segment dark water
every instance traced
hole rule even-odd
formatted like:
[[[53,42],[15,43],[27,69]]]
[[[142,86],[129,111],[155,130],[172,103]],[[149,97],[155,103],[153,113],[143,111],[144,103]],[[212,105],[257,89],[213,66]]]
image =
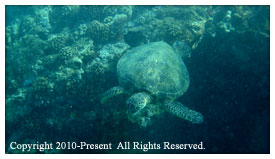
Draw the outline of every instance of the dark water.
[[[220,154],[241,153],[270,153],[270,27],[269,6],[38,6],[6,6],[6,30],[5,34],[6,44],[6,113],[6,153],[183,153],[216,153]],[[164,111],[163,105],[158,107],[161,113],[154,113],[146,123],[146,127],[130,120],[126,114],[127,110],[126,101],[134,92],[112,98],[104,104],[100,104],[100,99],[109,88],[119,85],[116,73],[116,65],[119,59],[130,49],[148,43],[158,41],[164,41],[172,46],[180,45],[179,51],[189,72],[190,84],[186,93],[176,99],[191,109],[201,113],[204,117],[204,121],[200,124],[194,124]],[[56,142],[66,142],[66,148],[41,151],[33,149],[29,151],[20,149],[13,149],[16,144],[11,145],[12,141],[21,144],[52,143],[56,147]],[[117,150],[118,142],[136,142],[143,143],[144,149],[150,144],[160,144],[161,148],[147,151],[141,149]],[[83,142],[94,144],[107,144],[112,143],[112,149],[99,150],[95,149],[88,150],[68,147]],[[199,144],[203,142],[203,149],[163,149],[163,141],[172,144]]]

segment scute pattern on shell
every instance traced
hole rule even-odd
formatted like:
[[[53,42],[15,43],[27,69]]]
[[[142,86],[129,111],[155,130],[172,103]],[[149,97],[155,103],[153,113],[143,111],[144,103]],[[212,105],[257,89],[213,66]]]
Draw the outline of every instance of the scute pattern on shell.
[[[162,98],[166,99],[173,100],[182,95],[187,89],[189,85],[189,75],[184,63],[181,58],[174,50],[171,46],[166,43],[161,41],[162,42],[155,42],[140,46],[133,49],[127,52],[119,61],[117,67],[117,72],[120,85],[127,89],[131,91],[146,91],[159,99]]]

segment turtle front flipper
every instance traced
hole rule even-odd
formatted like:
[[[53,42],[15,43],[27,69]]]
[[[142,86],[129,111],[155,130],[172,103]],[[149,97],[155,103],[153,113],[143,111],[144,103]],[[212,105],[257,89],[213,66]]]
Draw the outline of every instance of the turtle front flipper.
[[[129,115],[133,115],[133,116],[139,113],[146,105],[150,103],[151,99],[151,98],[147,93],[141,92],[143,93],[137,93],[131,96],[127,101],[127,111]]]
[[[199,124],[203,122],[203,115],[200,113],[190,109],[181,104],[182,103],[177,102],[174,102],[166,104],[167,106],[167,110],[171,113],[177,116],[178,117],[185,119],[193,123]]]
[[[107,101],[111,98],[118,95],[126,93],[125,92],[125,91],[123,87],[119,86],[116,86],[112,88],[105,92],[102,97],[100,103],[101,101],[101,104],[107,103],[105,102]]]

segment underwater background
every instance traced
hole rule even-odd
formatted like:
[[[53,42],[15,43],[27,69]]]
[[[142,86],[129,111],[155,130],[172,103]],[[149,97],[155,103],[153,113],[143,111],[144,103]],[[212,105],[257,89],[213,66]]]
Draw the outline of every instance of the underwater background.
[[[247,153],[270,153],[270,6],[6,6],[5,47],[5,125],[6,153]],[[126,51],[138,46],[155,41],[164,41],[172,46],[179,43],[182,48],[183,60],[189,72],[190,84],[186,93],[176,100],[204,115],[204,121],[200,124],[193,124],[177,117],[166,111],[151,118],[146,128],[131,122],[126,115],[126,101],[128,97],[122,96],[113,99],[105,104],[101,104],[100,100],[105,91],[119,83],[116,74],[116,64]],[[68,142],[107,143],[115,143],[129,141],[160,143],[167,141],[171,143],[203,143],[205,150],[149,150],[145,152],[141,150],[74,150],[70,149],[21,152],[23,151],[10,149],[10,143],[14,141],[18,143]]]

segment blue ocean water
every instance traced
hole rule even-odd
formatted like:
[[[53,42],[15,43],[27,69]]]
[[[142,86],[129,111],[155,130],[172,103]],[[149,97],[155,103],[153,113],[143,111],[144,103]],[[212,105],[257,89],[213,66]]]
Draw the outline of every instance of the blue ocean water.
[[[241,154],[270,153],[270,15],[270,6],[6,6],[5,46],[6,76],[6,110],[5,114],[6,124],[6,153],[176,153],[229,154],[234,153]],[[164,103],[160,102],[168,97],[159,100],[149,90],[148,86],[138,89],[139,84],[126,85],[126,93],[115,96],[102,103],[100,101],[107,90],[120,84],[117,71],[117,63],[126,53],[137,47],[159,41],[163,41],[173,47],[175,52],[179,53],[189,73],[189,89],[174,100],[202,114],[204,121],[200,124],[194,124],[167,112]],[[147,105],[136,118],[129,117],[127,101],[134,93],[146,91],[150,96],[152,105]],[[67,147],[59,149],[41,150],[33,149],[29,151],[15,148],[14,142],[20,144],[53,143],[56,147],[58,142],[64,142]],[[82,142],[93,144],[107,144],[112,143],[112,149],[82,149],[69,147]],[[164,149],[164,141],[173,144],[203,144],[203,149]],[[120,142],[130,142],[131,149],[116,149]],[[156,82],[152,85],[159,89],[172,84]],[[177,79],[165,72],[163,77]],[[135,141],[144,147],[133,147]],[[137,72],[135,78],[144,75]],[[148,151],[143,149],[152,144]],[[168,88],[172,91],[179,88]],[[149,80],[143,83],[148,84]],[[157,81],[157,77],[152,80]]]

